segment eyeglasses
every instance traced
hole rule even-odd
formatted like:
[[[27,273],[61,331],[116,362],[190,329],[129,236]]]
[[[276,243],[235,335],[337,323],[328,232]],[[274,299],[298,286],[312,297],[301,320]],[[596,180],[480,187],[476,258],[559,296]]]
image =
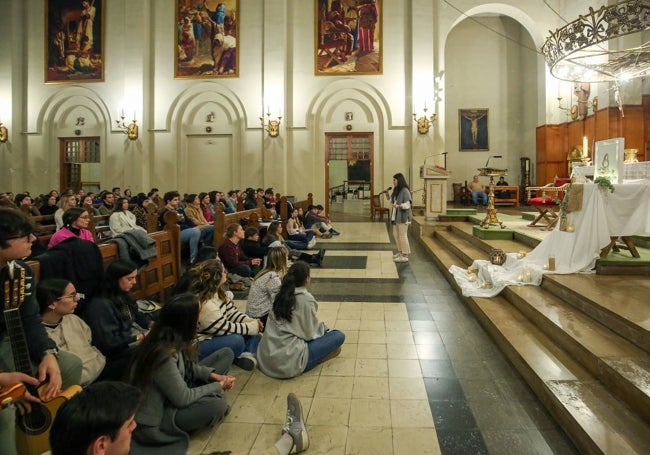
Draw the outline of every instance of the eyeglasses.
[[[31,233],[22,234],[6,237],[5,240],[22,239],[28,239],[28,241],[31,237],[32,236],[36,237],[34,233],[30,232]]]
[[[79,292],[75,292],[73,293],[59,297],[57,300],[62,300],[66,298],[73,299],[77,298],[81,299],[85,298],[85,294]]]

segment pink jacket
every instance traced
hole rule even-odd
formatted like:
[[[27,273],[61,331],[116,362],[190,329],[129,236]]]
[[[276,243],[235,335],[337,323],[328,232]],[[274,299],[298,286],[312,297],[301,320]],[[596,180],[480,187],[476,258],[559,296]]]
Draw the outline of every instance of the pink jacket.
[[[76,235],[66,227],[63,227],[54,234],[50,239],[48,246],[48,248],[51,248],[65,240],[72,237],[76,237]],[[78,237],[83,240],[94,242],[94,239],[92,234],[89,230],[85,229],[81,229]]]

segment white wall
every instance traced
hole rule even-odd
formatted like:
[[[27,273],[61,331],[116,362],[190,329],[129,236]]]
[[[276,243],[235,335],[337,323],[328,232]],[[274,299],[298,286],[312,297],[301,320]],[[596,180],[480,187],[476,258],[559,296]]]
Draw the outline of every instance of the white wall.
[[[354,132],[372,132],[375,141],[374,193],[389,185],[394,172],[410,175],[413,190],[423,187],[417,171],[426,157],[446,151],[453,181],[463,181],[485,162],[487,152],[458,152],[457,108],[486,107],[490,109],[490,153],[504,155],[503,164],[512,170],[509,179],[516,184],[520,156],[534,157],[534,128],[557,115],[554,108],[557,86],[548,82],[542,57],[527,50],[539,48],[548,30],[563,22],[539,0],[510,0],[499,3],[473,0],[458,0],[452,5],[441,0],[383,0],[383,74],[377,75],[343,76],[314,76],[314,2],[302,0],[240,0],[239,78],[174,79],[175,0],[105,0],[105,81],[79,84],[44,84],[44,3],[40,0],[2,0],[1,28],[13,39],[0,41],[0,50],[11,58],[1,62],[0,119],[10,128],[10,142],[0,145],[0,190],[43,192],[59,186],[58,137],[73,136],[75,118],[85,117],[82,136],[99,135],[103,147],[102,186],[118,186],[146,192],[151,186],[182,191],[241,188],[247,186],[273,187],[278,191],[302,197],[312,191],[318,201],[325,201],[325,133],[343,131],[349,122]],[[129,118],[134,110],[140,126],[140,139],[130,142],[114,125],[121,104]],[[280,137],[269,139],[257,120],[267,109],[283,116]],[[420,115],[425,103],[439,118],[428,135],[418,135],[412,117],[413,111]],[[433,77],[445,69],[443,102],[433,103]],[[467,19],[464,14],[498,13],[509,17],[480,17],[497,31],[490,31]],[[558,12],[572,18],[585,7],[561,0]],[[427,159],[427,163],[443,164],[440,156]],[[344,112],[353,112],[354,122],[345,121]],[[207,124],[207,114],[215,113],[215,122]]]

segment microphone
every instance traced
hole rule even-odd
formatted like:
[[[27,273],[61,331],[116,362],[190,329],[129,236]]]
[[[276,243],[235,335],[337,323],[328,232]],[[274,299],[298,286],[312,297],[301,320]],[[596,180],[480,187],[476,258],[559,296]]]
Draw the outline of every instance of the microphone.
[[[389,186],[390,187],[387,187],[384,191],[383,189],[382,193],[387,193],[393,188]]]
[[[502,158],[502,156],[500,155],[496,155],[492,156],[489,156],[485,166],[483,167],[487,168],[490,160],[492,158]]]

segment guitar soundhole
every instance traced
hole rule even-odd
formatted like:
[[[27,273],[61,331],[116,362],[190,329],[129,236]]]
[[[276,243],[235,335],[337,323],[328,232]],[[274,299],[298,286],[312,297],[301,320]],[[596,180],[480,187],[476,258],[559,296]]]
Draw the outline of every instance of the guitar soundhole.
[[[22,416],[18,414],[17,417],[17,424],[24,433],[28,435],[38,435],[48,431],[52,421],[52,416],[49,410],[44,406],[32,403],[32,411],[28,414]]]

